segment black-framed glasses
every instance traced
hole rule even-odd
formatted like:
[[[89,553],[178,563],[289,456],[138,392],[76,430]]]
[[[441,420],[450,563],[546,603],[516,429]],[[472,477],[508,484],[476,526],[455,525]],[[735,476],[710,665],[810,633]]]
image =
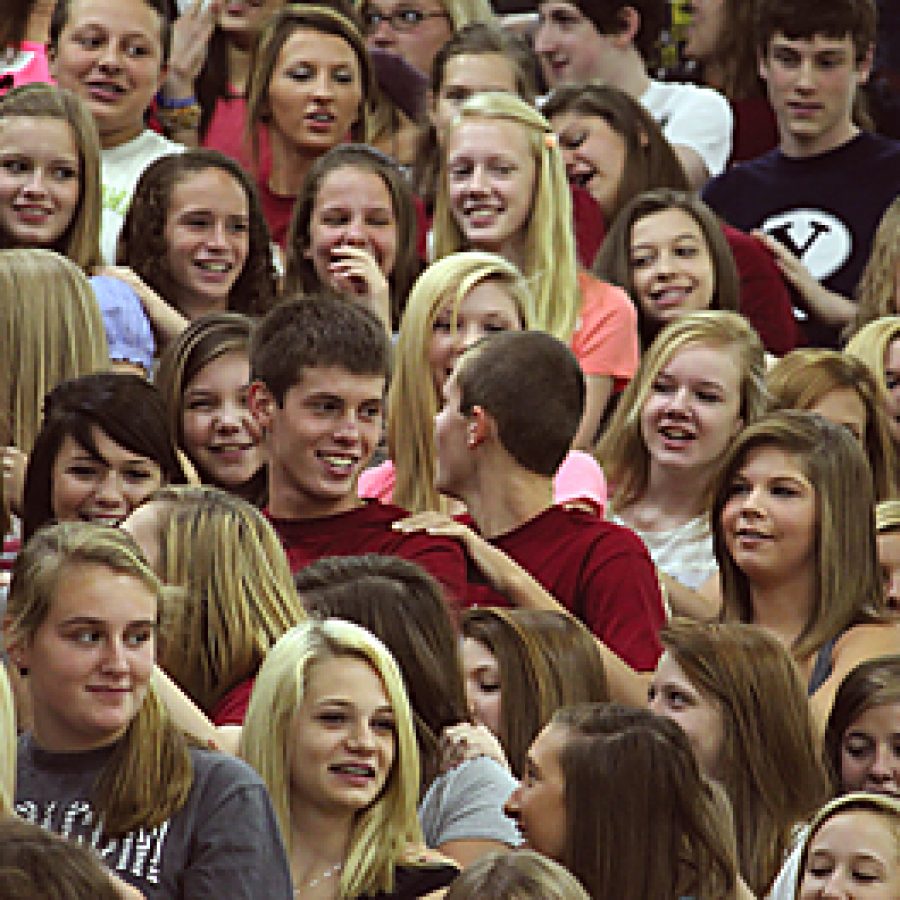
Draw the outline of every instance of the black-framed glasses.
[[[381,23],[386,22],[397,32],[410,32],[419,27],[425,19],[438,18],[448,18],[447,13],[442,11],[429,12],[413,7],[401,7],[388,14],[372,9],[365,10],[362,15],[365,32],[370,33],[375,31]]]

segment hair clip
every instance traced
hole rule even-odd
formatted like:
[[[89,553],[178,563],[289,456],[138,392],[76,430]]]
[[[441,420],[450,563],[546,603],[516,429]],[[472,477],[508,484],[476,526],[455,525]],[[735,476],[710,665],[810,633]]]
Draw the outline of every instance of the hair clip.
[[[544,144],[549,150],[558,147],[558,137],[556,133],[551,131],[548,131],[543,133]]]

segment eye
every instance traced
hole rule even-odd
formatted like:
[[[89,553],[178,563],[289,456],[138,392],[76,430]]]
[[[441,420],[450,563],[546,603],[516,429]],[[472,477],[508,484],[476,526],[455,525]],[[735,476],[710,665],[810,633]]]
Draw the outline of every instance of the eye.
[[[126,480],[136,483],[142,483],[154,477],[154,473],[148,471],[143,469],[133,468],[135,469],[125,469],[123,473]]]
[[[393,734],[396,730],[396,724],[393,718],[385,717],[380,717],[373,720],[371,726],[373,730],[385,733]]]
[[[59,181],[66,181],[76,179],[79,174],[79,170],[76,168],[69,165],[55,165],[50,171],[53,178]]]
[[[424,20],[425,16],[421,10],[413,8],[404,8],[396,10],[394,17],[408,27],[413,27],[418,25]]]
[[[790,484],[776,484],[771,487],[771,492],[773,496],[784,498],[792,498],[800,495],[800,490]]]
[[[235,217],[237,218],[230,219],[228,223],[228,228],[231,233],[236,234],[243,234],[249,232],[249,220],[243,217]]]
[[[451,86],[444,91],[442,95],[442,99],[455,103],[461,103],[468,99],[472,95],[472,91],[470,89],[459,86]]]
[[[313,412],[319,415],[330,415],[340,411],[343,405],[335,398],[323,398],[311,400],[309,405]]]
[[[289,78],[298,82],[304,82],[310,80],[314,74],[312,67],[308,65],[296,65],[288,70],[285,74]]]
[[[3,159],[1,164],[4,171],[5,171],[12,175],[17,175],[25,173],[30,167],[29,163],[23,159],[13,158]]]
[[[436,333],[449,334],[452,330],[452,318],[448,315],[441,315],[432,323],[432,331]]]
[[[559,135],[559,143],[564,149],[576,150],[583,144],[587,137],[587,131],[580,131],[578,132],[564,132]]]
[[[102,637],[102,633],[99,629],[93,628],[84,628],[71,633],[69,636],[70,640],[79,645],[90,646],[97,643]]]
[[[196,230],[204,229],[209,227],[212,222],[208,214],[193,214],[184,217],[183,222],[186,227]]]
[[[654,254],[650,253],[636,253],[631,256],[630,262],[631,268],[637,270],[649,266],[654,261]]]
[[[354,71],[351,69],[346,67],[342,67],[333,71],[332,77],[335,82],[341,84],[350,84],[354,83],[356,79]]]
[[[483,324],[483,330],[485,333],[492,334],[509,331],[511,329],[506,324],[497,322],[488,322]]]
[[[681,258],[695,258],[699,253],[699,248],[694,245],[683,245],[675,248],[675,255]]]
[[[328,726],[336,726],[344,723],[347,719],[347,715],[343,711],[335,710],[326,710],[319,713],[317,717],[317,720]]]
[[[208,411],[213,409],[215,404],[211,399],[203,398],[189,400],[185,407],[187,410],[194,411]]]
[[[382,407],[380,402],[366,404],[361,407],[359,415],[365,421],[373,421],[381,417],[382,411]]]
[[[718,403],[723,402],[723,398],[715,392],[701,389],[696,390],[696,396],[702,401],[706,403]]]
[[[65,468],[66,473],[76,477],[85,479],[92,478],[98,475],[100,471],[99,466],[88,463],[74,463]]]
[[[666,380],[658,379],[653,382],[652,389],[656,394],[672,394],[676,392],[677,388],[676,383]]]
[[[874,748],[874,742],[869,738],[860,734],[850,736],[845,740],[844,747],[844,752],[853,759],[860,759],[870,754]]]
[[[153,630],[150,628],[144,628],[127,633],[125,637],[125,644],[132,648],[137,648],[150,641],[153,636]]]
[[[103,45],[105,40],[101,35],[97,34],[88,33],[77,35],[73,38],[74,42],[78,44],[85,49],[95,49]]]
[[[511,174],[516,171],[518,167],[512,161],[500,159],[502,160],[494,160],[490,167],[490,171],[496,174],[506,176]]]
[[[749,494],[751,490],[751,486],[748,482],[740,480],[734,480],[728,488],[728,497],[743,496]]]
[[[322,215],[321,220],[324,225],[334,228],[343,226],[348,223],[350,219],[350,215],[345,212],[332,211]]]
[[[141,58],[149,56],[151,52],[149,45],[141,44],[131,44],[126,47],[126,55],[131,58]]]

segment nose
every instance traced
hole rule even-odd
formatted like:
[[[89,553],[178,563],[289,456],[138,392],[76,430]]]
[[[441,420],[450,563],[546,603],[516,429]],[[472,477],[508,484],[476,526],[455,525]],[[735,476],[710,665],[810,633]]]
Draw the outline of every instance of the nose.
[[[348,736],[348,746],[352,749],[358,752],[369,752],[374,750],[375,746],[374,734],[369,722],[365,719],[358,719],[350,730]]]
[[[333,94],[333,89],[330,72],[323,68],[321,68],[310,89],[315,97],[330,98]]]
[[[104,70],[118,71],[122,64],[119,50],[114,41],[107,41],[101,48],[99,54],[98,63]]]
[[[246,409],[233,403],[223,403],[218,409],[214,421],[214,425],[217,431],[233,433],[239,430],[243,419],[246,414]]]
[[[349,246],[360,247],[364,247],[368,246],[368,240],[364,225],[363,219],[361,215],[354,215],[350,219],[345,228],[343,236],[343,242]]]
[[[553,29],[551,25],[547,23],[541,23],[538,27],[534,34],[534,51],[539,54],[552,52],[555,45]]]
[[[758,516],[762,514],[763,510],[762,498],[763,490],[762,486],[751,486],[747,491],[740,496],[740,508],[742,513],[749,515]]]
[[[334,439],[346,443],[354,443],[358,441],[359,437],[359,421],[355,411],[351,411],[344,416],[337,424],[334,433]]]
[[[820,889],[818,896],[830,900],[849,900],[850,895],[846,888],[844,876],[840,869],[835,869],[831,874],[824,885]]]
[[[383,17],[369,34],[368,39],[368,43],[373,46],[380,47],[386,47],[393,46],[396,42],[396,34],[389,19]]]
[[[102,661],[103,668],[106,672],[117,673],[121,673],[126,672],[128,667],[126,649],[122,637],[118,635],[113,635],[103,644],[104,650]]]
[[[119,473],[112,469],[108,469],[102,477],[95,491],[95,499],[98,504],[110,508],[118,507],[124,503],[124,492],[122,482]]]
[[[488,193],[488,181],[486,172],[484,167],[480,164],[474,166],[468,180],[467,188],[470,194],[482,195]]]
[[[504,805],[503,810],[505,815],[517,821],[520,811],[521,784],[511,794]]]
[[[889,781],[893,779],[894,775],[895,756],[887,741],[879,741],[876,746],[874,760],[869,772],[869,779],[880,784]]]
[[[25,193],[30,196],[44,196],[46,193],[46,187],[44,181],[45,174],[43,170],[40,166],[35,166],[26,182],[24,186]]]
[[[228,248],[228,227],[225,221],[217,219],[214,223],[209,233],[208,243],[210,247],[219,248]]]
[[[814,61],[810,58],[801,58],[797,71],[796,87],[802,90],[811,90],[814,86]]]

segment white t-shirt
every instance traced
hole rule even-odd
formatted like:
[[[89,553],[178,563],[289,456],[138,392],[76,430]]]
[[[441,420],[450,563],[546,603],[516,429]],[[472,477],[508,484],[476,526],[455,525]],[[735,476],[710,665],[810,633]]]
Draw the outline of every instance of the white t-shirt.
[[[102,202],[101,235],[101,252],[106,264],[115,264],[117,242],[128,207],[141,174],[153,162],[162,156],[185,151],[184,146],[148,129],[129,141],[116,147],[101,150]]]
[[[691,147],[703,159],[711,177],[723,173],[731,153],[733,125],[733,115],[730,105],[725,97],[713,89],[690,84],[662,82],[651,80],[648,90],[641,96],[640,101],[660,125],[669,144]]]

